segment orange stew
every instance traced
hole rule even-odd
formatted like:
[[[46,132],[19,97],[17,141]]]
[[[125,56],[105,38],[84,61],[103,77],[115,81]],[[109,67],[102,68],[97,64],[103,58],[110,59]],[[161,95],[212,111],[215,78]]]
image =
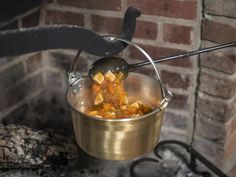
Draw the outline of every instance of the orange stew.
[[[94,96],[94,106],[90,107],[85,110],[85,113],[91,116],[93,116],[101,118],[119,118],[138,117],[148,113],[152,111],[152,109],[146,104],[141,101],[138,101],[131,103],[128,102],[127,94],[125,91],[124,87],[123,76],[124,76],[122,72],[116,73],[114,73],[110,71],[109,71],[104,74],[101,73],[97,73],[93,78],[94,84],[93,82],[92,88]]]

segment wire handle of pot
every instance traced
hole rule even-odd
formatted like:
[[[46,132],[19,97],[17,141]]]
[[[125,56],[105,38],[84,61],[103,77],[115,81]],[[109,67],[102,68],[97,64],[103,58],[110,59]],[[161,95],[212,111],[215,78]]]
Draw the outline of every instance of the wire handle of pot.
[[[163,83],[158,70],[152,58],[151,57],[146,51],[136,44],[132,42],[122,38],[115,36],[104,36],[104,38],[108,38],[110,40],[118,40],[128,44],[129,45],[133,46],[134,47],[140,51],[149,61],[154,69],[154,70],[156,74],[157,78],[159,81],[161,85],[161,92],[164,99],[164,100],[162,101],[167,102],[171,99],[172,95],[170,91],[165,87]]]

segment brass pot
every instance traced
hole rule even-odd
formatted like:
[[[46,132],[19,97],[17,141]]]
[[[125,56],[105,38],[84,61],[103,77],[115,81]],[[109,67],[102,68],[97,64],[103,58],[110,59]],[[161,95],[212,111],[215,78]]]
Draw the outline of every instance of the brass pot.
[[[92,89],[91,90],[92,83],[88,77],[81,77],[72,83],[67,90],[67,101],[72,109],[72,119],[77,142],[82,149],[89,154],[98,158],[110,160],[120,160],[131,159],[149,153],[155,147],[159,140],[163,116],[165,106],[166,107],[171,95],[162,84],[161,80],[152,78],[138,73],[130,72],[125,81],[125,89],[127,93],[129,101],[136,100],[140,100],[149,105],[154,111],[141,117],[133,118],[111,119],[107,119],[92,117],[83,113],[85,109],[93,104],[92,95],[91,97]]]

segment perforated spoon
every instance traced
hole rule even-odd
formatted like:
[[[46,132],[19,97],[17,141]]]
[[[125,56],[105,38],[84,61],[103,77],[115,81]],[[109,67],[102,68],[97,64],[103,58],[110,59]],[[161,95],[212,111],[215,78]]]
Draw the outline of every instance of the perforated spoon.
[[[100,59],[96,61],[90,66],[88,76],[89,74],[90,80],[96,73],[100,72],[103,73],[109,70],[114,71],[118,71],[116,72],[122,71],[125,77],[123,78],[126,78],[128,74],[129,70],[129,69],[144,66],[148,65],[151,63],[148,61],[131,64],[128,64],[125,60],[119,57],[115,57],[111,56],[113,57],[105,57]],[[158,59],[154,60],[155,63],[157,63],[174,60],[199,54],[208,52],[225,48],[232,47],[236,45],[236,42],[230,42],[232,43],[228,43],[215,46],[197,50],[184,53],[183,53],[176,55],[165,57]]]

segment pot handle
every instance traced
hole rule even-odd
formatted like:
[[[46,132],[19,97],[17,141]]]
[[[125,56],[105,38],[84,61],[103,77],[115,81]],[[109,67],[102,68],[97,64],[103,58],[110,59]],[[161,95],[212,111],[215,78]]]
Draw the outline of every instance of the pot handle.
[[[80,54],[82,51],[83,50],[79,49],[73,62],[74,63],[70,65],[69,68],[68,70],[67,68],[68,80],[71,86],[72,84],[73,86],[73,83],[83,77],[82,74],[81,74],[78,72],[76,72],[76,65],[77,59],[78,59]]]
[[[169,102],[172,97],[172,93],[165,87],[162,81],[158,70],[153,60],[149,54],[142,48],[136,44],[132,42],[122,38],[115,36],[104,36],[104,38],[107,38],[112,41],[114,40],[118,40],[123,42],[134,47],[140,51],[149,61],[153,67],[155,71],[157,79],[158,79],[161,85],[161,92],[164,99],[162,101],[160,107],[160,109],[164,109],[166,107],[168,102]]]

